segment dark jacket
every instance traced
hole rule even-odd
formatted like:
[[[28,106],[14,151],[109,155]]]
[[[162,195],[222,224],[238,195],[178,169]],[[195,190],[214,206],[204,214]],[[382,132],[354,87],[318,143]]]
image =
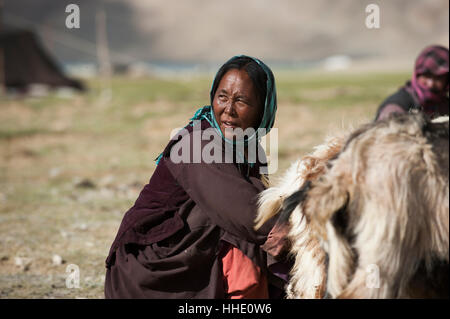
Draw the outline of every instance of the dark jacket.
[[[170,157],[170,150],[180,139],[170,142],[163,153],[163,157],[150,180],[141,192],[135,204],[125,215],[106,261],[107,272],[105,286],[105,297],[110,298],[224,298],[224,292],[220,261],[222,242],[228,242],[239,249],[265,272],[266,255],[260,248],[274,224],[274,220],[269,221],[258,232],[253,229],[257,208],[257,194],[265,188],[259,177],[259,164],[255,166],[247,172],[247,166],[233,163],[174,163]],[[192,145],[192,127],[187,127],[189,133],[182,138],[187,138]],[[202,131],[210,126],[206,121],[202,121]],[[210,141],[202,141],[202,149]]]
[[[449,114],[449,106],[448,99],[441,104],[435,106],[430,108],[424,109],[421,106],[411,87],[409,87],[408,83],[403,87],[402,87],[396,92],[385,99],[379,107],[376,113],[375,120],[379,119],[383,113],[387,112],[390,113],[389,107],[393,105],[399,106],[401,108],[396,112],[404,111],[401,113],[422,112],[427,114],[432,118],[440,116]]]

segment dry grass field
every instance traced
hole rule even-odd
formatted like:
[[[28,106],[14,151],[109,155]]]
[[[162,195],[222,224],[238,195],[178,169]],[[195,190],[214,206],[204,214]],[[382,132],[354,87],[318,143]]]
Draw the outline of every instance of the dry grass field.
[[[148,181],[155,167],[154,160],[168,141],[170,132],[175,128],[184,126],[197,108],[207,104],[212,76],[203,75],[186,79],[178,78],[153,78],[143,79],[115,78],[111,80],[111,99],[102,97],[99,80],[92,80],[87,83],[90,89],[87,93],[70,96],[55,93],[39,98],[15,98],[0,96],[0,298],[103,298],[104,262],[123,215],[133,204],[141,189]],[[343,128],[372,120],[378,105],[387,95],[394,92],[409,77],[408,73],[309,73],[279,72],[275,71],[278,93],[278,111],[275,126],[278,130],[279,168],[275,176],[286,169],[291,161],[311,151],[325,136]],[[66,266],[76,264],[80,271],[80,288],[66,288]]]

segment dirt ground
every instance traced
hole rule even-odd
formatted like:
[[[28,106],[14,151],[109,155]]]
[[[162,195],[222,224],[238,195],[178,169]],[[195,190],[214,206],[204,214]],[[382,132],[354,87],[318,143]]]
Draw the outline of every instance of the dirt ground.
[[[164,79],[155,78],[141,79],[113,78],[109,97],[98,79],[87,82],[90,90],[84,94],[52,93],[44,97],[22,97],[0,96],[0,298],[102,298],[105,272],[104,262],[123,215],[133,204],[142,188],[149,180],[155,167],[155,159],[168,141],[170,132],[175,128],[184,126],[197,108],[207,104],[211,78],[205,75],[200,77]],[[380,102],[408,79],[408,73],[320,74],[276,73],[278,94],[278,111],[275,126],[278,130],[278,169],[273,178],[283,172],[292,161],[309,152],[329,134],[371,120]],[[73,287],[74,279],[73,266],[79,270],[79,287]]]

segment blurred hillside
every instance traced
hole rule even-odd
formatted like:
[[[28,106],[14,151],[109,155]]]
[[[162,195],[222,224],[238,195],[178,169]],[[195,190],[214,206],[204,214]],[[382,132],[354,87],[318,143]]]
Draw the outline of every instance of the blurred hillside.
[[[302,62],[315,61],[334,55],[346,55],[354,59],[378,59],[405,60],[409,63],[423,47],[431,43],[438,43],[448,46],[449,24],[449,0],[394,0],[390,1],[320,0],[311,1],[305,0],[230,0],[226,1],[196,0],[183,1],[165,0],[86,0],[68,1],[46,0],[33,1],[23,0],[4,0],[4,21],[9,24],[35,26],[44,43],[59,60],[65,62],[96,62],[96,12],[102,8],[106,13],[108,42],[113,63],[127,63],[139,61],[176,63],[181,62],[219,63],[237,53],[251,54],[273,62]],[[78,3],[81,13],[81,29],[65,29],[65,7],[70,3]],[[366,14],[365,9],[371,2],[380,6],[381,29],[368,29],[365,25]]]

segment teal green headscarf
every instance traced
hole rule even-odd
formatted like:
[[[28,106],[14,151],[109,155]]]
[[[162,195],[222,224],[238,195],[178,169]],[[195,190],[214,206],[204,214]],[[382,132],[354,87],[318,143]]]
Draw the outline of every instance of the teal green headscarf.
[[[263,118],[258,128],[265,129],[265,134],[269,133],[273,126],[275,118],[277,107],[276,88],[273,74],[269,67],[260,60],[256,58],[244,55],[238,55],[230,59],[226,64],[231,62],[236,59],[241,58],[249,58],[256,62],[261,67],[265,73],[267,78],[266,85],[266,93]],[[193,121],[198,120],[206,120],[212,127],[216,129],[224,141],[233,145],[240,143],[248,144],[251,140],[256,139],[259,141],[262,136],[259,136],[260,131],[256,130],[254,134],[241,142],[228,139],[224,136],[215,118],[212,103],[213,105],[214,94],[213,89],[216,82],[222,80],[217,78],[217,74],[212,84],[210,92],[210,105],[205,106],[197,110],[191,119],[188,125],[193,125]],[[163,155],[161,153],[156,160],[157,164],[158,164]],[[254,163],[250,163],[251,167]]]

